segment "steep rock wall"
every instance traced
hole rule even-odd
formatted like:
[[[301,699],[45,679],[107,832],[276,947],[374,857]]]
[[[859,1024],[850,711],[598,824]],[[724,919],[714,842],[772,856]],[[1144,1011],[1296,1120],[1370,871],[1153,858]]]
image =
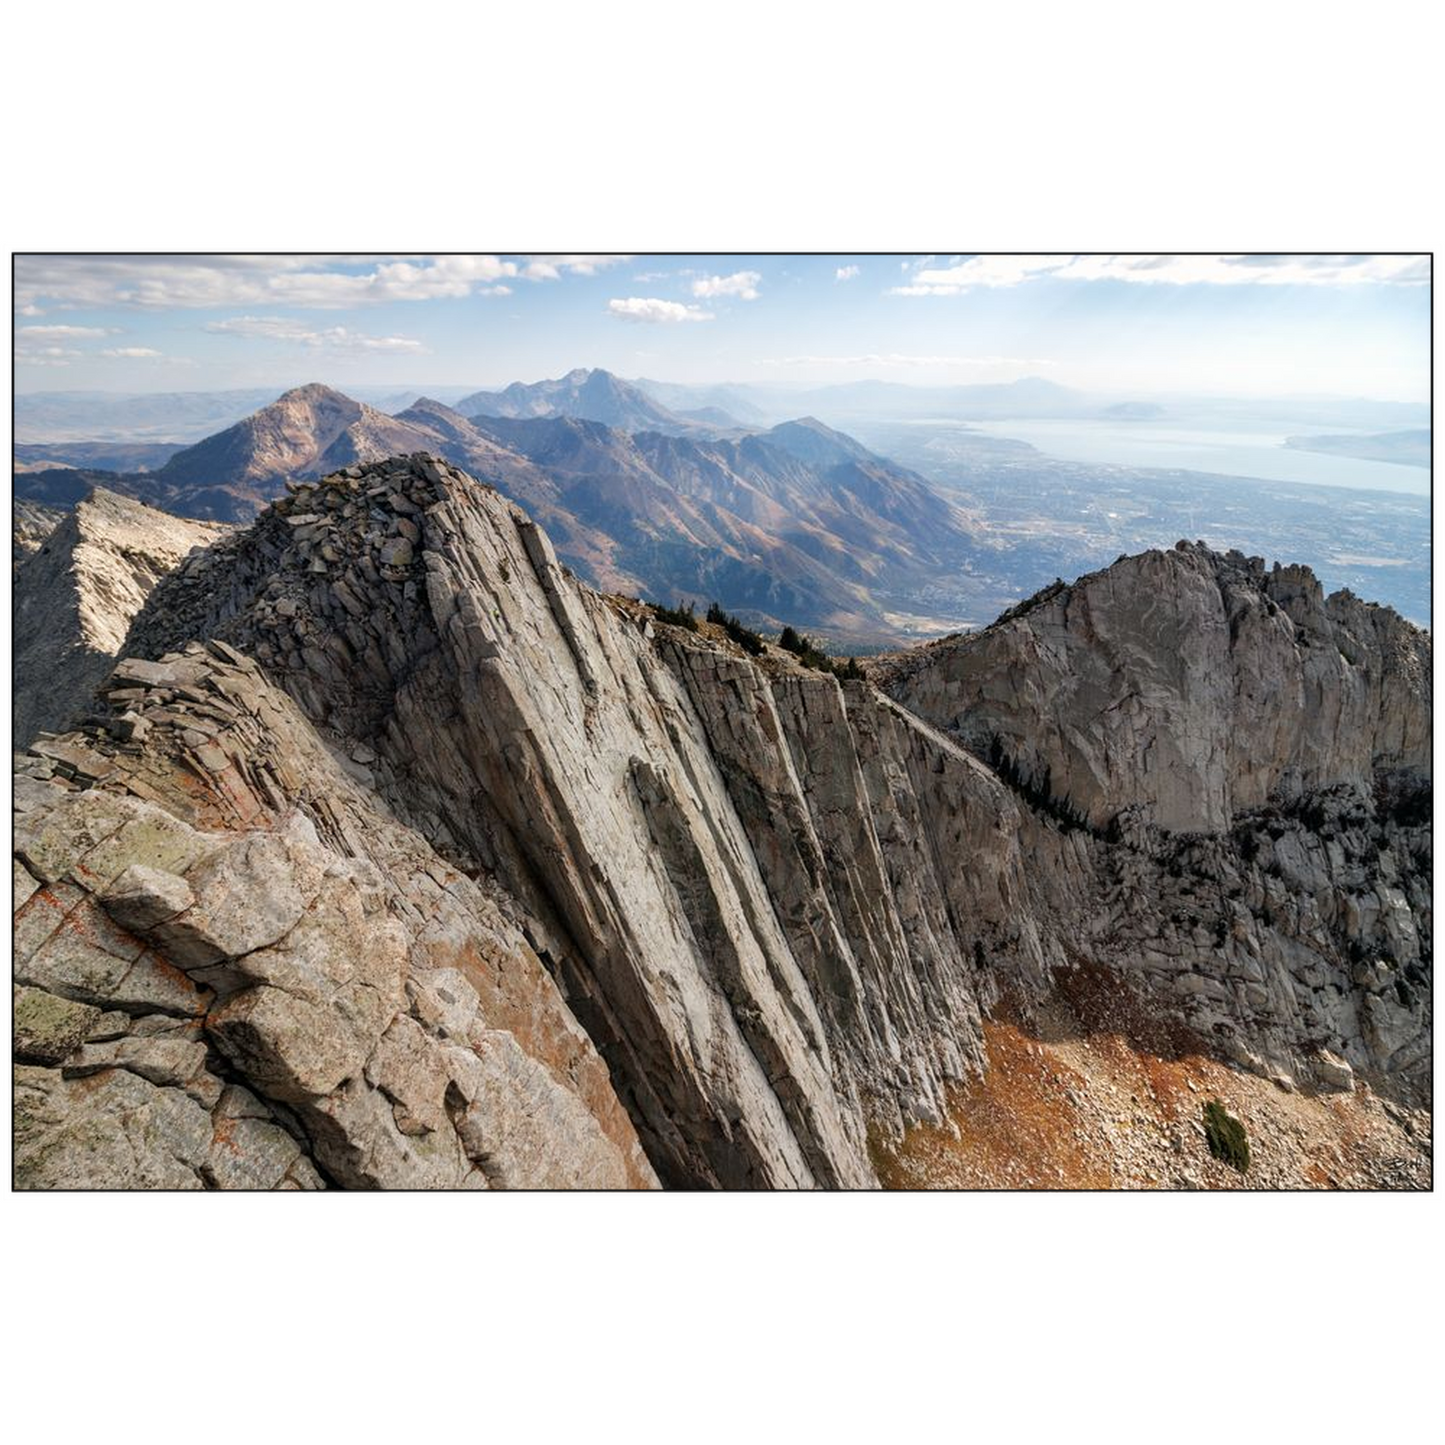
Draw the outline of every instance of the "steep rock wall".
[[[983,756],[995,747],[1030,780],[1101,828],[1127,807],[1168,831],[1223,831],[1240,812],[1344,781],[1368,786],[1378,768],[1430,772],[1430,637],[1389,610],[1339,592],[1327,599],[1308,568],[1276,566],[1182,542],[1175,550],[1130,556],[1069,586],[1054,586],[984,630],[894,658],[876,669],[879,682],[912,712],[957,734]]]
[[[806,670],[774,648],[753,659],[719,637],[655,625],[646,609],[598,597],[560,568],[544,533],[497,493],[429,458],[354,467],[277,503],[245,533],[188,561],[151,597],[123,650],[153,660],[205,639],[239,648],[294,701],[304,747],[342,757],[371,805],[390,812],[406,838],[476,885],[605,1061],[613,1093],[662,1182],[698,1186],[857,1186],[875,1183],[867,1135],[942,1116],[946,1087],[983,1065],[979,1018],[1006,994],[1024,1006],[1047,995],[1061,970],[1103,963],[1246,1067],[1337,1088],[1356,1069],[1407,1080],[1429,1063],[1429,788],[1418,769],[1429,724],[1416,637],[1387,611],[1312,595],[1309,579],[1192,551],[1140,562],[1139,577],[1086,588],[1086,603],[1049,612],[1054,597],[964,644],[922,650],[888,673],[896,697]],[[1278,674],[1294,687],[1277,707],[1263,681]],[[1336,658],[1300,636],[1328,625]]]

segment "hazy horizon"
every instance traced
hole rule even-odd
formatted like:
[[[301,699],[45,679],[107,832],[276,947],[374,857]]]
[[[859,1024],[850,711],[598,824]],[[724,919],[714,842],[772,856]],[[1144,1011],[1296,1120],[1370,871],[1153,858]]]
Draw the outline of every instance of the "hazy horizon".
[[[244,385],[207,387],[155,385],[130,385],[73,387],[51,386],[15,387],[16,396],[57,395],[112,395],[218,394],[226,391],[247,392],[274,386],[278,395],[302,386],[322,384],[343,392],[350,386],[361,392],[414,392],[424,396],[430,391],[499,391],[517,382],[529,385],[560,378],[573,370],[613,370],[585,365],[561,367],[546,374],[449,381],[385,377],[376,380],[338,381],[319,371],[276,380],[260,380]],[[1128,388],[1113,391],[1064,383],[1054,383],[1103,402],[1123,399],[1154,401],[1187,399],[1214,402],[1364,402],[1429,407],[1429,399],[1338,391],[1258,392]],[[900,386],[921,392],[975,386],[1009,386],[1016,382],[1054,380],[1029,374],[999,382],[923,383],[873,374],[839,382],[772,381],[744,381],[732,376],[687,381],[674,376],[612,373],[628,383],[654,382],[702,390],[722,388],[751,388],[779,393],[800,393],[874,385]]]
[[[144,394],[290,387],[310,381],[372,389],[485,388],[558,376],[580,366],[689,386],[742,385],[801,390],[871,381],[934,388],[1040,379],[1105,397],[1287,400],[1298,398],[1428,403],[1430,373],[1430,260],[1423,256],[1077,255],[282,256],[17,256],[15,260],[15,392],[94,391]]]

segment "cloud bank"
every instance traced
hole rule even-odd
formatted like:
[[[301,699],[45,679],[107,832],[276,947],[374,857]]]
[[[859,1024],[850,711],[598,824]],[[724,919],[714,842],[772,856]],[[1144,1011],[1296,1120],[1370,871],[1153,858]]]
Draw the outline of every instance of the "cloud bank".
[[[1045,255],[956,256],[940,266],[932,255],[905,265],[908,281],[891,289],[892,294],[909,296],[956,295],[978,287],[1009,287],[1040,279],[1055,281],[1119,281],[1143,284],[1274,285],[1429,285],[1431,277],[1430,257],[1421,255],[1319,254],[1222,254],[1200,255],[1151,254]]]
[[[336,309],[393,302],[461,298],[473,294],[510,294],[486,289],[515,278],[546,282],[567,275],[590,275],[628,257],[604,255],[563,255],[508,258],[490,254],[370,256],[338,255],[192,255],[16,255],[14,305],[24,314],[41,314],[40,302],[63,307],[205,308],[264,304],[321,309]]]
[[[614,298],[608,302],[608,309],[611,314],[624,320],[635,322],[661,324],[708,321],[714,319],[713,314],[698,307],[659,298],[630,297],[623,299]]]
[[[114,333],[115,328],[77,326],[58,324],[54,325],[28,325],[18,328],[18,334],[23,338],[72,339],[97,338]]]
[[[417,353],[426,349],[419,340],[398,336],[372,336],[339,326],[316,330],[292,318],[244,316],[209,324],[204,328],[208,332],[250,339],[262,339],[350,353],[383,352]]]

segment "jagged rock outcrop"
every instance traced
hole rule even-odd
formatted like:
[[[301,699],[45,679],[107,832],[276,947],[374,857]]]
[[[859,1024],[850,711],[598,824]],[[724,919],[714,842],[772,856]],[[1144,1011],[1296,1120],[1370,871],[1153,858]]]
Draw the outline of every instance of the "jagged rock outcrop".
[[[881,661],[871,671],[892,696],[987,759],[1024,805],[1025,851],[1037,857],[1047,835],[1069,836],[1076,847],[1072,867],[1034,867],[1036,910],[1078,920],[1067,953],[1129,973],[1224,1052],[1263,1072],[1333,1088],[1355,1068],[1421,1090],[1428,1084],[1432,913],[1430,637],[1392,612],[1341,592],[1326,598],[1311,572],[1183,543],[1173,550],[1127,558],[1070,586],[1056,584],[985,630]]]
[[[19,977],[51,1032],[31,1050],[42,1183],[73,1178],[93,1112],[82,1078],[130,1071],[132,1045],[91,1056],[87,1009],[184,1018],[212,1073],[261,1100],[318,1174],[339,1184],[464,1183],[487,1175],[496,1116],[536,1125],[491,1182],[537,1182],[537,1150],[596,1181],[732,1187],[875,1184],[870,1152],[912,1121],[944,1118],[949,1087],[983,1066],[980,1018],[1003,999],[1024,1009],[1047,998],[1061,970],[1102,964],[1240,1064],[1300,1086],[1340,1088],[1359,1070],[1386,1087],[1413,1088],[1428,1065],[1430,936],[1428,777],[1421,771],[1417,640],[1382,613],[1371,631],[1337,598],[1335,643],[1359,648],[1357,701],[1322,662],[1299,665],[1326,714],[1376,728],[1364,752],[1322,730],[1270,772],[1265,750],[1215,784],[1215,748],[1181,782],[1159,768],[1105,813],[1090,795],[1050,792],[1054,755],[1110,787],[1128,783],[1105,721],[1074,720],[1110,677],[1091,645],[1139,677],[1141,746],[1216,736],[1188,713],[1208,665],[1158,612],[1203,606],[1205,570],[1242,567],[1233,607],[1280,650],[1268,603],[1293,622],[1305,579],[1252,600],[1256,569],[1190,552],[1184,598],[1122,613],[1118,578],[1089,610],[1089,631],[1017,638],[1017,652],[987,635],[921,653],[887,674],[896,697],[807,668],[775,648],[751,658],[716,630],[661,626],[646,606],[598,596],[572,579],[541,529],[505,497],[431,457],[350,467],[291,495],[166,579],[134,622],[103,721],[34,749],[27,764],[82,791],[25,780],[22,883],[71,888],[125,939],[117,964],[42,962]],[[471,1062],[481,1032],[514,1031],[521,998],[546,1000],[547,1038],[568,1037],[577,1060],[534,1102],[550,1053],[516,1032],[521,1058],[489,1094]],[[179,856],[165,838],[97,857],[99,824],[56,812],[125,791],[186,824]],[[459,969],[481,999],[456,1058],[418,979]],[[170,1110],[153,1126],[166,1170],[216,1183]],[[1052,714],[1029,669],[1058,688],[1069,652],[1092,687]],[[210,993],[188,1008],[153,1001],[150,956],[166,961],[165,981]],[[1026,703],[1042,732],[1038,754],[995,744]],[[469,973],[432,948],[468,929],[485,964]],[[1289,737],[1261,693],[1231,724]],[[1248,696],[1248,649],[1229,653],[1229,625],[1205,631]],[[49,862],[35,834],[89,841],[73,862]],[[958,675],[994,710],[976,727]],[[987,669],[959,661],[971,646],[997,649]],[[334,944],[368,936],[363,961]]]
[[[1185,544],[1124,559],[1067,587],[1057,583],[984,630],[906,654],[876,669],[890,693],[919,715],[956,732],[976,751],[1001,755],[1029,782],[1100,828],[1126,808],[1168,831],[1222,831],[1238,813],[1339,783],[1368,786],[1380,768],[1430,772],[1430,637],[1392,611],[1341,592],[1327,598],[1310,570]]]
[[[527,916],[530,936],[606,1057],[661,1177],[682,1184],[860,1185],[871,1182],[865,1121],[937,1115],[944,1086],[978,1061],[975,941],[1035,959],[1038,944],[1012,921],[991,882],[1018,865],[1001,822],[1016,812],[1004,788],[972,758],[859,685],[860,740],[853,744],[838,682],[775,659],[776,680],[729,648],[662,633],[575,583],[558,564],[545,533],[497,493],[431,459],[410,459],[340,474],[275,506],[218,562],[181,569],[136,625],[126,651],[157,656],[189,637],[219,637],[251,654],[325,732],[366,747],[377,792],[448,858],[496,878]],[[936,851],[896,816],[922,807],[920,791],[954,812]],[[969,829],[987,834],[995,857],[959,873],[947,853]],[[808,730],[822,730],[833,759],[808,759]],[[971,920],[966,939],[951,931],[940,898]],[[788,808],[786,838],[773,814]]]
[[[228,530],[216,525],[184,520],[97,488],[47,534],[17,570],[14,589],[14,721],[16,742],[28,742],[40,731],[64,727],[89,706],[94,688],[105,678],[131,622],[157,582],[195,548],[205,548]]]
[[[12,572],[17,575],[22,562],[35,553],[65,517],[64,511],[38,502],[15,498],[12,507]]]
[[[327,752],[295,707],[245,657],[217,643],[154,663],[130,661],[115,669],[105,719],[85,733],[40,742],[16,775],[16,1176],[22,1187],[628,1187],[656,1182],[602,1062],[496,895],[450,866],[367,796],[365,763]]]

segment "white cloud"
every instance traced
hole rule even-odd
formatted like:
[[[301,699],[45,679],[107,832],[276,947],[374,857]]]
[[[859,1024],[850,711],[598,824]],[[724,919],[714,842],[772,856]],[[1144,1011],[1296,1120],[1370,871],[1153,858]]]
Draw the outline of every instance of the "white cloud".
[[[608,309],[611,314],[625,320],[648,323],[674,323],[712,320],[714,315],[697,307],[659,298],[644,298],[632,297],[624,299],[611,299],[608,304]]]
[[[43,345],[39,346],[22,343],[15,347],[14,358],[17,365],[38,366],[67,366],[71,359],[83,355],[81,351],[56,345]]]
[[[615,254],[579,254],[557,255],[549,254],[530,257],[521,272],[522,278],[535,281],[546,281],[559,279],[564,274],[584,276],[594,276],[600,270],[632,259],[631,255]]]
[[[1053,275],[1074,258],[1066,255],[1002,256],[979,255],[965,260],[954,258],[941,267],[934,265],[935,257],[924,257],[911,271],[911,281],[892,290],[895,295],[953,295],[976,286],[992,287],[1011,286],[1045,275]]]
[[[1008,287],[1039,279],[1076,281],[1111,280],[1141,284],[1282,285],[1341,285],[1362,284],[1425,285],[1430,283],[1430,258],[1422,255],[1258,254],[1102,254],[1094,255],[978,255],[966,259],[955,257],[941,267],[927,256],[907,267],[908,282],[892,289],[892,294],[909,296],[956,295],[977,287]]]
[[[857,265],[848,265],[835,269],[835,281],[842,282],[857,278],[861,273],[861,268]]]
[[[161,352],[151,348],[134,346],[108,349],[104,350],[100,353],[104,357],[114,359],[157,359],[163,357]]]
[[[758,298],[757,286],[762,278],[760,273],[753,271],[740,271],[727,276],[704,276],[694,281],[691,286],[692,294],[697,298],[734,297],[750,301]]]
[[[270,340],[347,353],[384,352],[420,352],[425,350],[423,343],[416,339],[397,336],[372,336],[339,326],[317,330],[291,318],[243,316],[209,324],[204,328],[208,332],[245,338]]]
[[[207,324],[206,332],[252,338],[259,338],[303,342],[310,341],[318,337],[320,333],[308,327],[305,323],[291,318],[244,316]]]
[[[58,325],[29,325],[20,327],[18,331],[21,336],[40,338],[68,339],[96,338],[115,333],[113,328]]]
[[[601,270],[633,259],[632,254],[555,254],[532,256],[524,274],[530,274],[535,270],[538,275],[532,279],[554,279],[561,274],[592,276]]]
[[[40,301],[62,306],[193,307],[280,305],[322,309],[461,297],[522,275],[534,280],[553,280],[565,275],[587,276],[630,257],[603,255],[550,255],[508,259],[492,254],[435,255],[18,255],[15,259],[15,301],[22,314],[41,314]]]
[[[505,297],[513,294],[512,288],[501,284],[487,287],[483,287],[478,290],[477,294],[487,296]]]

